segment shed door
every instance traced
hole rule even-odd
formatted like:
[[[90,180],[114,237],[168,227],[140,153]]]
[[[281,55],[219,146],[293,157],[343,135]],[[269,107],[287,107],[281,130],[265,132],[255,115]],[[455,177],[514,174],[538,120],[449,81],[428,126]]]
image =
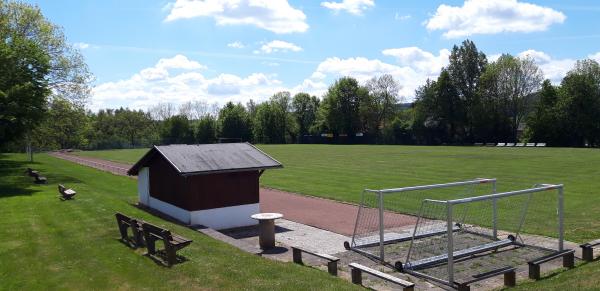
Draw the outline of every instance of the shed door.
[[[149,169],[148,167],[144,167],[139,170],[138,177],[138,186],[139,202],[144,205],[148,206],[149,204]]]

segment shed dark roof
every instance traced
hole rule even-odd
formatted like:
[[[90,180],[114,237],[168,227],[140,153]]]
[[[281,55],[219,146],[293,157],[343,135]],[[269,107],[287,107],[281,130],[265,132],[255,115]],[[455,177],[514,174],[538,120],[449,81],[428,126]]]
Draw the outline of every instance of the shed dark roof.
[[[283,167],[279,162],[252,145],[248,143],[227,143],[223,144],[206,144],[190,145],[180,144],[161,146],[155,146],[151,149],[128,171],[128,175],[137,175],[140,168],[147,166],[151,159],[157,154],[162,156],[180,173],[184,175],[206,174],[222,172],[235,172],[253,170],[262,170],[272,168],[279,168]]]

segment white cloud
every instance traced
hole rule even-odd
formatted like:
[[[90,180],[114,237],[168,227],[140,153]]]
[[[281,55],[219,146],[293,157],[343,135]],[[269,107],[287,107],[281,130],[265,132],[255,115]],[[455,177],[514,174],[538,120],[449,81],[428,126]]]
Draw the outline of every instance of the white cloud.
[[[537,51],[532,49],[530,49],[517,54],[518,57],[523,58],[527,57],[532,58],[543,72],[545,78],[550,80],[552,83],[556,84],[560,83],[568,71],[572,69],[576,61],[572,59],[568,58],[564,59],[555,59],[546,53],[541,51]]]
[[[245,47],[246,46],[242,43],[238,41],[237,41],[227,44],[228,47],[240,49]]]
[[[302,11],[291,6],[287,0],[271,0],[267,1],[263,0],[176,0],[176,3],[169,3],[167,7],[171,10],[164,21],[171,21],[199,17],[213,17],[217,25],[251,25],[280,34],[286,33],[305,32],[309,26],[305,21],[307,17]]]
[[[73,43],[73,46],[78,49],[83,50],[89,48],[90,48],[90,44],[82,42],[76,42],[78,43]]]
[[[448,38],[456,38],[468,36],[476,34],[495,34],[505,32],[524,32],[545,31],[551,25],[555,23],[563,23],[566,17],[563,13],[550,8],[528,3],[520,2],[516,0],[466,0],[462,7],[452,6],[443,4],[438,7],[436,12],[426,23],[427,30],[441,30],[445,31],[443,35]]]
[[[406,15],[401,15],[397,12],[395,15],[394,19],[400,21],[402,21],[410,19],[412,16],[408,14]]]
[[[351,14],[357,15],[361,15],[367,9],[375,6],[374,0],[344,0],[341,2],[321,2],[321,6],[332,10],[336,12],[336,13],[343,10]]]
[[[438,75],[442,68],[448,64],[448,59],[450,55],[450,51],[446,49],[440,50],[437,56],[429,52],[423,50],[417,47],[406,47],[402,48],[396,48],[383,50],[382,54],[395,57],[400,65],[404,66],[408,66],[414,69],[429,75]]]
[[[596,62],[600,62],[600,52],[598,52],[594,54],[591,54],[587,57],[589,58],[598,61]]]
[[[255,51],[255,53],[263,53],[268,54],[276,52],[289,52],[287,51],[297,52],[302,51],[302,48],[292,43],[279,40],[274,40],[272,41],[262,45],[260,49],[260,51]]]
[[[159,102],[170,102],[176,104],[180,104],[187,101],[201,99],[211,103],[223,104],[228,101],[239,102],[246,102],[251,98],[260,101],[269,97],[279,91],[286,90],[276,76],[262,73],[255,73],[245,76],[223,73],[211,78],[205,76],[197,69],[204,69],[202,65],[182,55],[178,55],[174,57],[159,60],[155,66],[144,69],[127,79],[99,84],[92,90],[91,107],[94,111],[101,108],[125,106],[137,109],[145,109]]]

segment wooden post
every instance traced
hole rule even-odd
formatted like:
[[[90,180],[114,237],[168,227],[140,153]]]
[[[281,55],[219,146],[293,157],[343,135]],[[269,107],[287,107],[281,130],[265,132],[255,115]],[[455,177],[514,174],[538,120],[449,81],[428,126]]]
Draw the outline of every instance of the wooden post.
[[[353,268],[352,267],[351,272],[352,283],[357,284],[362,284],[362,277],[361,270],[357,268]]]
[[[301,250],[296,248],[292,248],[293,260],[294,263],[300,264],[304,263],[302,261],[302,254]]]
[[[508,287],[514,287],[516,284],[516,273],[515,271],[511,271],[504,274],[504,285]]]
[[[537,264],[529,264],[529,278],[532,279],[536,280],[540,279],[540,266]]]
[[[328,270],[329,274],[334,275],[332,276],[337,276],[337,261],[330,261],[326,264],[328,265]]]
[[[572,268],[575,266],[574,261],[574,253],[572,252],[570,253],[568,253],[563,256],[563,267]]]
[[[589,262],[593,261],[593,248],[590,246],[585,245],[583,246],[582,247],[582,259],[587,262]]]
[[[460,284],[459,283],[458,288],[457,290],[460,291],[470,291],[470,286],[465,284]]]

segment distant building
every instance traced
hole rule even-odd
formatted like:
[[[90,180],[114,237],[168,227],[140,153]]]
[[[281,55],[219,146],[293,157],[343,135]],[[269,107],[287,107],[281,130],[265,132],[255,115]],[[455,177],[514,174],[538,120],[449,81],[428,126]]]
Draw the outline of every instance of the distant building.
[[[251,225],[257,223],[249,216],[259,212],[259,179],[264,170],[283,167],[280,163],[249,143],[227,143],[223,144],[180,145],[154,146],[128,171],[128,175],[138,176],[138,187],[139,203],[168,215],[184,223],[192,225],[202,225],[216,229],[221,229]]]

